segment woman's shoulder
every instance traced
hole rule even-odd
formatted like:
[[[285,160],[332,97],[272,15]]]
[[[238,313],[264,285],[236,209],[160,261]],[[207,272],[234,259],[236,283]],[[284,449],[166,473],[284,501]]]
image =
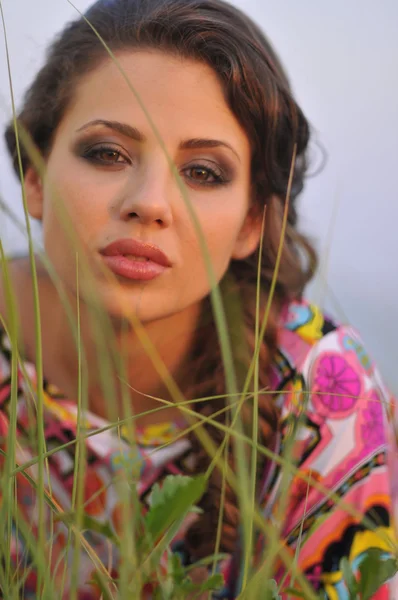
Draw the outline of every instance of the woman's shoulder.
[[[293,303],[286,311],[284,325],[280,335],[279,372],[278,401],[282,411],[283,422],[288,432],[290,425],[300,423],[301,457],[299,462],[324,474],[331,469],[332,461],[340,465],[337,470],[341,475],[341,464],[345,461],[347,471],[380,452],[384,452],[391,435],[390,421],[394,404],[392,395],[383,380],[377,366],[367,351],[358,331],[350,325],[338,323],[322,314],[318,307],[302,301],[302,303]]]
[[[361,420],[363,432],[373,421],[372,436],[376,435],[376,422],[382,424],[392,397],[380,374],[378,367],[368,352],[358,331],[350,324],[340,324],[323,314],[320,308],[308,302],[303,301],[293,303],[286,308],[283,324],[280,331],[279,346],[275,368],[276,388],[280,393],[279,402],[285,414],[306,413],[306,418],[319,424],[351,422]]]
[[[9,383],[11,375],[11,362],[12,352],[10,339],[14,339],[16,332],[12,330],[9,306],[10,300],[13,304],[13,309],[18,327],[18,340],[17,347],[23,356],[32,345],[32,337],[34,329],[34,313],[33,290],[29,257],[22,256],[8,258],[5,266],[1,264],[0,285],[0,390]]]
[[[6,283],[4,275],[6,270],[2,269],[0,280],[0,391],[4,383],[9,379],[11,371],[10,360],[11,362],[11,348],[7,329],[8,315],[8,311],[7,306],[8,304],[7,297]],[[10,275],[10,271],[7,263],[7,279]]]
[[[7,318],[7,308],[9,301],[10,296],[16,301],[19,313],[25,308],[25,305],[31,304],[32,299],[29,290],[31,286],[31,275],[30,260],[28,256],[16,256],[12,257],[7,257],[5,263],[1,262],[0,267],[0,323]]]
[[[375,363],[367,351],[360,334],[354,326],[346,323],[341,323],[324,313],[318,306],[307,301],[302,300],[292,302],[285,308],[279,333],[278,353],[292,373],[302,376],[306,382],[314,381],[314,375],[318,385],[329,388],[332,379],[339,388],[341,393],[356,395],[360,393],[360,386],[354,383],[359,377],[380,379]]]
[[[369,546],[384,549],[377,535],[358,528],[357,515],[377,518],[384,533],[392,537],[391,521],[392,509],[396,494],[396,476],[388,462],[387,448],[394,442],[391,421],[392,396],[383,382],[375,363],[369,355],[357,330],[350,325],[339,323],[323,314],[319,308],[307,302],[295,302],[286,307],[280,333],[280,348],[278,352],[279,392],[277,399],[282,411],[282,450],[289,447],[288,440],[294,436],[293,456],[299,471],[293,478],[284,527],[288,544],[295,548],[300,542],[299,565],[306,573],[317,574],[332,597],[343,577],[339,569],[341,558],[346,557],[355,564]],[[304,480],[303,475],[309,475],[321,488]],[[343,507],[355,506],[355,517]],[[319,525],[315,532],[313,525],[318,520]],[[333,502],[329,497],[333,493]]]

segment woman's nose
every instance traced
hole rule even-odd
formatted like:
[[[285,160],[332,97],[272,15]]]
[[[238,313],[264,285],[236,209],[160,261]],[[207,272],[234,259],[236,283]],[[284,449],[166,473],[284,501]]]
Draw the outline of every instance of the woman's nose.
[[[156,175],[148,173],[141,182],[133,181],[126,192],[124,199],[120,206],[120,217],[124,220],[129,220],[134,219],[143,224],[147,225],[156,223],[163,227],[169,227],[173,221],[171,204],[172,184],[170,174],[168,177]]]

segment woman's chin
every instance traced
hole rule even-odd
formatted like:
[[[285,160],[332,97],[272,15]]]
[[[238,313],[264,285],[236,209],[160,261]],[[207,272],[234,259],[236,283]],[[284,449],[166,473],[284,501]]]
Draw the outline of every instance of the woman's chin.
[[[143,323],[161,318],[159,303],[155,298],[151,298],[152,294],[145,292],[142,288],[132,289],[125,289],[120,285],[101,282],[95,289],[84,290],[83,297],[86,304],[95,308],[113,321],[130,321],[136,319]]]

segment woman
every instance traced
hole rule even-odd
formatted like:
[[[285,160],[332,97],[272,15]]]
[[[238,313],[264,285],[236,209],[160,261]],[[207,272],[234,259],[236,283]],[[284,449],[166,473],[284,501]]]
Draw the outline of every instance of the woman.
[[[260,315],[269,314],[259,354],[258,385],[258,409],[250,396],[242,405],[242,426],[250,433],[258,418],[258,442],[268,453],[257,452],[255,496],[268,529],[280,535],[288,554],[278,553],[266,576],[276,578],[283,593],[292,572],[287,565],[295,562],[313,587],[331,598],[348,598],[340,561],[346,557],[355,575],[369,548],[391,556],[391,492],[386,462],[388,394],[353,328],[335,324],[301,298],[315,267],[315,252],[296,228],[296,200],[303,187],[310,126],[295,101],[280,62],[261,31],[238,10],[218,0],[99,0],[84,16],[69,24],[50,48],[46,62],[27,93],[19,121],[45,159],[45,177],[24,144],[19,153],[13,124],[6,131],[6,141],[18,175],[22,170],[29,214],[42,222],[46,255],[57,277],[49,277],[44,260],[36,259],[40,305],[43,372],[34,368],[39,358],[31,271],[26,260],[9,265],[18,309],[21,355],[17,411],[12,406],[10,342],[3,331],[0,369],[3,439],[15,416],[18,433],[17,466],[47,450],[70,444],[49,456],[48,473],[32,466],[29,477],[17,476],[17,497],[21,514],[32,527],[44,557],[37,557],[19,530],[11,542],[9,564],[15,582],[22,565],[30,567],[20,585],[25,597],[42,597],[44,575],[37,576],[38,559],[48,561],[58,597],[100,598],[95,579],[102,564],[123,590],[123,562],[99,533],[89,533],[75,562],[67,527],[46,503],[39,519],[34,481],[40,480],[62,510],[74,514],[80,465],[76,452],[86,467],[80,481],[85,513],[122,536],[129,522],[120,500],[117,479],[127,462],[137,475],[135,450],[139,451],[141,470],[136,490],[145,507],[154,485],[167,475],[208,473],[207,488],[198,505],[202,512],[187,516],[171,546],[187,566],[220,550],[225,555],[217,564],[225,585],[213,597],[235,598],[245,584],[239,503],[233,482],[223,477],[194,431],[183,434],[192,414],[177,406],[167,370],[198,417],[215,417],[204,426],[216,448],[222,448],[228,416],[224,364],[211,299],[212,284],[197,225],[202,232],[214,278],[224,292],[230,336],[240,392],[255,349],[257,269],[261,261]],[[253,567],[264,566],[272,534],[257,533]],[[285,454],[300,468],[286,479],[271,453]],[[135,413],[134,441],[126,428],[105,428],[130,412]],[[0,312],[9,331],[13,321],[4,284]],[[44,410],[34,418],[35,405],[26,375],[39,395],[43,384]],[[133,597],[154,597],[156,584],[141,589],[137,582]],[[237,462],[233,442],[224,445],[232,469]],[[104,429],[80,442],[81,430]],[[207,580],[208,572],[202,565],[192,579]],[[378,598],[390,598],[388,583],[378,590]],[[76,329],[69,322],[78,322],[81,353],[76,350]],[[4,457],[9,451],[11,436],[4,443]],[[84,412],[77,398],[87,399]],[[111,360],[103,360],[106,344]],[[123,356],[123,377],[118,368]]]

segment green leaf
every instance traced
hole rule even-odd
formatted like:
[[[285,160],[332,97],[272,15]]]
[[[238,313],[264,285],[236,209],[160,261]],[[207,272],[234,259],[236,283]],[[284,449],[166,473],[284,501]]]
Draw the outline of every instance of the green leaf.
[[[204,476],[200,476],[193,478],[180,475],[170,475],[165,478],[161,487],[156,483],[153,489],[150,500],[151,506],[144,519],[144,524],[147,532],[149,533],[153,540],[157,540],[172,524],[176,520],[184,516],[194,504],[198,501],[205,491],[206,484],[206,480]]]
[[[357,600],[358,596],[359,585],[352,570],[351,566],[347,558],[343,557],[340,562],[340,569],[342,572],[343,578],[348,589],[349,595],[350,600]]]
[[[190,592],[194,592],[198,594],[208,591],[212,591],[220,588],[223,586],[224,580],[221,574],[217,573],[209,576],[210,577],[200,584],[194,583],[190,580],[186,581],[182,584],[180,589],[186,593]]]
[[[199,563],[186,567],[182,566],[180,557],[176,554],[170,554],[168,563],[170,576],[166,582],[160,582],[163,594],[162,598],[173,600],[185,598],[187,594],[192,593],[198,596],[204,592],[218,589],[223,586],[223,578],[221,574],[209,575],[207,579],[199,583],[193,582],[189,575],[189,568],[198,568]]]
[[[187,569],[188,572],[198,567],[199,566],[206,566],[213,563],[214,562],[219,562],[228,558],[229,555],[226,553],[217,553],[219,554],[214,554],[206,557],[188,566]]]
[[[200,585],[198,590],[200,594],[201,593],[207,591],[215,590],[220,588],[223,586],[224,582],[223,576],[221,574],[217,573],[212,575],[204,582]]]
[[[171,553],[169,556],[169,569],[171,573],[173,580],[177,585],[182,583],[186,576],[186,569],[182,565],[181,559],[179,555],[175,553]]]
[[[370,600],[379,588],[387,581],[397,573],[398,569],[397,558],[385,558],[386,551],[375,548],[367,550],[365,557],[359,565],[360,578],[359,585],[359,591],[361,596],[361,600]]]

